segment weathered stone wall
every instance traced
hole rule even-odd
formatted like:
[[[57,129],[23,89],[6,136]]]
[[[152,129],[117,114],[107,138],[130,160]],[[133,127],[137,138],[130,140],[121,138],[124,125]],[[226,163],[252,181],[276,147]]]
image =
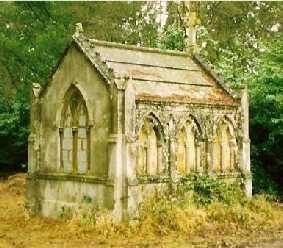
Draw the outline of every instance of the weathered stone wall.
[[[38,197],[42,199],[39,203],[39,210],[42,216],[54,218],[59,218],[63,215],[68,211],[72,211],[74,213],[84,206],[89,206],[89,208],[93,208],[95,212],[95,210],[100,210],[105,208],[105,196],[107,196],[105,189],[105,181],[100,178],[82,178],[77,176],[51,175],[49,174],[48,176],[44,175],[40,175],[38,178],[39,182]],[[107,198],[108,207],[113,207],[113,201],[109,200],[114,196]]]
[[[108,152],[109,112],[110,107],[109,100],[108,87],[105,82],[88,60],[73,45],[61,62],[51,81],[40,97],[32,97],[32,127],[30,137],[29,154],[28,196],[27,205],[36,212],[39,212],[45,216],[50,216],[55,217],[60,210],[60,206],[65,204],[76,206],[83,201],[82,197],[86,196],[91,198],[94,204],[97,204],[101,208],[105,206],[112,207],[111,199],[113,199],[113,184],[106,181],[108,170]],[[78,168],[78,173],[89,174],[91,178],[89,179],[90,183],[85,183],[85,177],[77,175],[65,177],[65,170],[62,166],[62,162],[60,158],[60,130],[64,116],[64,101],[68,92],[71,87],[76,88],[81,95],[86,106],[88,117],[88,127],[90,134],[90,142],[89,146],[90,163],[88,171],[82,171]],[[78,143],[78,161],[85,161],[85,140],[79,136]],[[50,178],[50,174],[59,176]],[[108,195],[108,199],[104,200],[104,195]],[[65,145],[71,145],[71,141]],[[108,183],[108,187],[104,186]]]
[[[177,103],[161,103],[145,101],[139,101],[137,105],[137,114],[136,118],[138,122],[135,127],[138,134],[146,117],[150,115],[154,117],[161,124],[160,128],[164,134],[164,139],[165,151],[171,149],[168,147],[170,142],[174,142],[175,155],[178,153],[178,144],[179,134],[182,128],[187,121],[192,122],[195,127],[191,127],[195,130],[195,145],[197,150],[194,152],[199,152],[199,161],[196,161],[194,172],[204,172],[225,171],[229,172],[243,170],[238,151],[241,147],[240,141],[241,131],[237,128],[240,126],[241,118],[241,113],[237,107],[229,106],[217,106]],[[235,149],[234,166],[233,168],[213,168],[213,162],[218,160],[212,156],[216,153],[213,151],[213,147],[216,141],[215,139],[215,135],[222,120],[226,120],[230,126],[231,139],[229,144],[231,148]],[[174,156],[174,159],[168,157],[162,161],[167,161],[171,160],[173,168],[177,169],[177,164],[178,158]],[[167,152],[167,156],[169,156],[169,152]]]
[[[83,55],[74,47],[72,47],[54,75],[52,80],[48,87],[51,89],[44,92],[47,92],[41,97],[42,111],[41,109],[42,117],[41,130],[43,130],[41,142],[41,152],[40,171],[51,172],[59,171],[60,167],[59,154],[58,155],[59,147],[59,129],[62,124],[62,114],[65,96],[71,86],[75,85],[82,94],[86,103],[90,121],[91,143],[91,161],[90,169],[92,173],[105,175],[107,172],[107,162],[108,158],[106,153],[108,142],[109,116],[108,112],[109,106],[109,98],[107,86],[103,80]]]

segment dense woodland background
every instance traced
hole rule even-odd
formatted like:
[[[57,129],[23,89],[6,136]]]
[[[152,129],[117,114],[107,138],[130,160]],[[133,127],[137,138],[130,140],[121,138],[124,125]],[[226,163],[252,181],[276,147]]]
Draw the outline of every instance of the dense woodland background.
[[[36,82],[44,85],[60,57],[69,43],[74,32],[75,23],[82,22],[86,35],[97,39],[144,46],[180,50],[184,49],[184,29],[183,24],[184,2],[168,1],[166,9],[167,17],[165,24],[159,22],[163,9],[159,8],[158,2],[130,2],[61,2],[0,2],[0,160],[0,170],[16,170],[27,167],[27,144],[29,129],[29,100],[32,83]],[[247,85],[250,96],[250,125],[251,153],[254,193],[264,192],[276,196],[282,196],[283,188],[283,55],[283,2],[260,2],[256,1],[242,2],[200,2],[191,2],[191,8],[195,10],[201,22],[198,26],[198,44],[201,49],[201,54],[232,87],[236,88],[242,85]]]

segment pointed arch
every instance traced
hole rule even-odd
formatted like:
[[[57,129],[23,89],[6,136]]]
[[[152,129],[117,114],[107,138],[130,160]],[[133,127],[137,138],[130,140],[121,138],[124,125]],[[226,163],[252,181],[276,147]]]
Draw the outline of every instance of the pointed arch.
[[[215,124],[213,127],[213,132],[215,133],[219,127],[219,124],[222,123],[226,123],[229,129],[229,131],[231,135],[231,136],[235,137],[235,133],[236,127],[237,126],[234,120],[234,119],[231,118],[226,115],[222,116],[220,116],[220,117],[216,119]]]
[[[161,124],[159,120],[153,113],[149,113],[148,115],[144,117],[142,122],[138,130],[138,143],[137,162],[138,166],[137,170],[137,174],[147,174],[151,175],[158,174],[162,173],[164,171],[163,164],[163,150],[164,132]]]
[[[167,118],[166,133],[168,137],[172,137],[175,136],[176,132],[176,123],[178,123],[178,120],[171,114],[169,114]]]
[[[59,130],[60,142],[60,167],[62,171],[67,172],[71,172],[86,173],[90,168],[90,127],[89,112],[86,105],[86,102],[79,88],[72,84],[71,86],[65,95],[63,107],[61,113],[61,121]]]
[[[190,115],[180,126],[178,130],[177,139],[178,144],[177,155],[177,167],[179,173],[183,173],[196,172],[201,165],[200,152],[201,152],[199,144],[200,139],[201,135],[201,130],[199,125],[195,118]]]
[[[62,120],[63,112],[66,106],[66,101],[73,90],[77,89],[80,93],[82,98],[83,98],[85,105],[88,111],[88,123],[91,127],[94,123],[94,120],[92,111],[89,111],[94,108],[91,108],[91,105],[86,93],[83,88],[79,82],[75,82],[71,84],[71,85],[63,97],[62,96],[61,104],[58,108],[56,113],[55,126],[60,127],[58,126],[62,126]]]
[[[226,115],[219,120],[214,130],[214,134],[213,157],[213,170],[218,171],[229,171],[234,169],[235,167],[235,159],[236,153],[235,155],[236,147],[235,130],[232,122]]]
[[[178,131],[180,131],[181,128],[185,125],[186,125],[187,122],[190,122],[191,123],[191,127],[194,131],[196,133],[196,137],[197,139],[201,139],[202,137],[202,130],[200,125],[196,118],[191,114],[189,115],[180,123]]]
[[[177,168],[179,173],[184,173],[188,172],[188,168],[186,168],[187,161],[188,157],[186,152],[187,144],[186,129],[184,125],[178,133],[177,141],[178,146],[177,161]]]

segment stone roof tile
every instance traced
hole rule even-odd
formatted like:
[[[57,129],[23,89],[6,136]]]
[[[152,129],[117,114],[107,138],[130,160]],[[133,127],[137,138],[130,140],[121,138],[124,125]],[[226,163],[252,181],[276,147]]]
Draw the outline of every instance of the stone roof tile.
[[[103,41],[80,39],[74,38],[75,41],[89,59],[99,70],[106,79],[110,81],[112,77],[129,77],[135,85],[136,93],[136,99],[142,100],[161,101],[179,101],[195,103],[230,105],[239,105],[237,97],[233,95],[231,90],[220,80],[218,76],[216,77],[214,72],[209,73],[209,69],[206,65],[202,65],[202,60],[198,57],[194,57],[195,61],[190,57],[188,53],[182,52],[132,46]]]

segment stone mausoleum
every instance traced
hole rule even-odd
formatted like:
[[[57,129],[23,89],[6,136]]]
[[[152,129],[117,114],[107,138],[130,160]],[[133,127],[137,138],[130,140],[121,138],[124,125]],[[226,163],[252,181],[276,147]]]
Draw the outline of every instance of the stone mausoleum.
[[[134,218],[134,213],[138,204],[157,189],[175,186],[181,176],[190,173],[197,173],[215,175],[230,181],[243,180],[247,194],[251,194],[249,127],[248,120],[248,98],[246,88],[234,93],[195,52],[179,52],[126,45],[85,38],[79,24],[79,27],[46,86],[41,88],[39,84],[34,84],[31,100],[31,121],[29,141],[29,160],[27,178],[27,196],[26,205],[31,213],[54,218],[58,218],[64,209],[77,210],[81,204],[89,204],[97,209],[108,209],[115,221],[128,221]]]

